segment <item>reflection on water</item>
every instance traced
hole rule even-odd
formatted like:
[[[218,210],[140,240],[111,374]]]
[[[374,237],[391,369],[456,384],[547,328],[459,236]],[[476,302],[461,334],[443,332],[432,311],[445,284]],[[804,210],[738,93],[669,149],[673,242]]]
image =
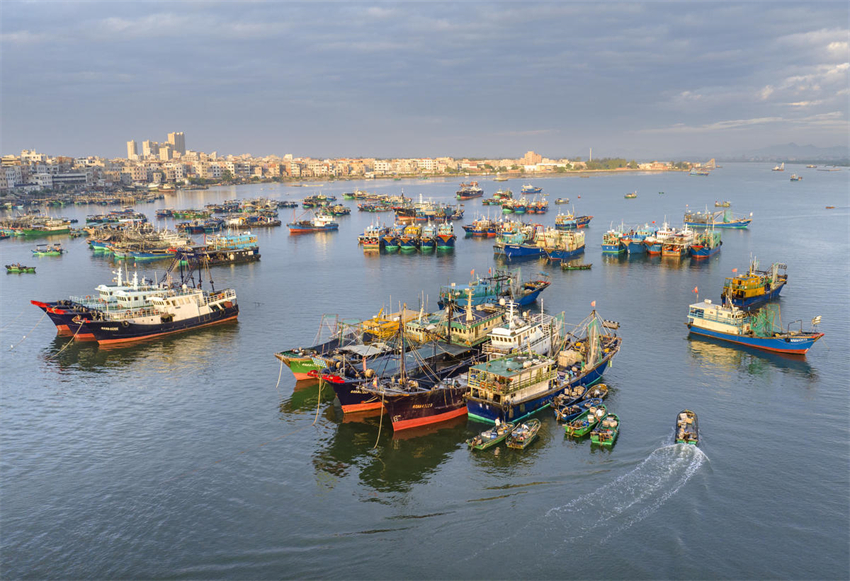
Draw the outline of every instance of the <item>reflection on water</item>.
[[[357,416],[363,421],[340,423],[313,456],[313,465],[319,478],[323,472],[339,477],[346,475],[351,469],[358,469],[361,482],[374,490],[382,492],[408,492],[412,486],[425,480],[461,445],[469,434],[465,417],[456,422],[446,422],[430,428],[423,432],[394,434],[388,418],[379,414],[372,417]]]
[[[713,338],[690,335],[688,343],[689,354],[702,365],[707,365],[729,371],[738,371],[753,375],[766,375],[773,369],[777,369],[810,379],[817,379],[817,373],[806,360],[804,355],[794,355],[769,352],[741,345],[734,347],[725,342]]]
[[[320,387],[318,380],[301,380],[296,382],[292,395],[280,403],[279,409],[282,414],[298,412],[314,412],[319,404],[318,400],[320,396],[321,403],[329,403],[333,402],[335,395],[331,386],[325,383]]]
[[[210,360],[211,356],[231,343],[238,333],[238,325],[228,323],[189,331],[150,340],[112,346],[99,345],[95,342],[78,342],[69,337],[55,336],[52,340],[42,351],[41,355],[46,364],[63,372],[75,369],[97,373],[104,373],[130,366],[138,362],[148,361],[167,365],[172,372],[178,373],[185,367],[194,367]]]

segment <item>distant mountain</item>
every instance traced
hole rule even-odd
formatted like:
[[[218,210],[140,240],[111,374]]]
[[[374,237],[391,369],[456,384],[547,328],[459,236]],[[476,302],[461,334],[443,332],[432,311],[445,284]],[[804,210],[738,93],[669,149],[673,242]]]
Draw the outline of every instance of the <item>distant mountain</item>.
[[[777,145],[755,150],[737,153],[722,159],[729,160],[776,161],[804,161],[827,160],[834,161],[850,159],[850,147],[846,146],[822,147],[811,145],[799,145],[794,142],[782,145]]]

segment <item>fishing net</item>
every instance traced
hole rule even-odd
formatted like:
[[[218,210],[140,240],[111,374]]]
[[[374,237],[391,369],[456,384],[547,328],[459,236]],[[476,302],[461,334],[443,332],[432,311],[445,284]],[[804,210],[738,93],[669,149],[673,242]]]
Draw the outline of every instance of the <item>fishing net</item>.
[[[782,328],[779,309],[778,305],[768,305],[758,311],[751,320],[751,327],[755,335],[765,337],[771,336],[777,332],[781,332]]]

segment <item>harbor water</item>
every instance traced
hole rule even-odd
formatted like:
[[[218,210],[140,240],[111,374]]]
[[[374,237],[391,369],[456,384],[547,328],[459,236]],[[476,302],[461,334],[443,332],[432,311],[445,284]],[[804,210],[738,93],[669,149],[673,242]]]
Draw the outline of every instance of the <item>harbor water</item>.
[[[566,272],[543,261],[495,262],[491,239],[464,238],[460,224],[498,210],[471,199],[457,225],[457,248],[447,253],[363,253],[356,237],[372,222],[393,216],[357,212],[338,218],[339,231],[291,236],[285,227],[258,231],[261,262],[210,269],[216,288],[235,287],[241,309],[238,321],[126,347],[69,344],[29,301],[93,294],[95,285],[111,281],[117,263],[91,252],[84,239],[57,238],[69,251],[61,257],[32,257],[33,240],[10,239],[0,242],[2,260],[37,266],[37,274],[0,276],[0,575],[4,578],[149,578],[230,579],[757,578],[846,579],[850,574],[850,170],[828,172],[788,165],[784,173],[770,171],[773,164],[726,164],[707,176],[651,172],[537,179],[551,200],[549,213],[523,219],[554,225],[557,197],[569,197],[576,214],[592,214],[583,261],[593,269]],[[546,273],[553,283],[534,308],[566,313],[567,321],[580,322],[592,309],[619,323],[624,345],[604,377],[612,391],[606,403],[623,425],[610,450],[568,438],[547,408],[538,439],[524,451],[501,447],[471,454],[463,442],[485,427],[466,419],[395,435],[386,416],[344,417],[326,387],[295,382],[273,353],[314,342],[322,314],[367,318],[402,305],[435,310],[440,284],[468,282],[472,271],[521,266],[524,278]],[[718,302],[725,277],[744,271],[754,255],[764,269],[775,261],[787,264],[788,282],[779,300],[783,325],[821,315],[824,336],[804,358],[736,348],[687,336],[688,304],[707,298]],[[705,261],[601,255],[602,233],[621,223],[681,226],[684,210],[714,209],[714,201],[731,200],[733,214],[754,214],[750,229],[722,231],[722,251]],[[339,182],[297,188],[277,183],[187,191],[137,208],[153,220],[156,207],[186,208],[236,198],[298,199],[319,192],[336,195],[356,188],[452,202],[461,179]],[[702,442],[698,448],[672,444],[673,421],[685,408],[698,412]],[[518,195],[523,182],[479,179],[487,197],[509,187]],[[104,208],[78,205],[50,212],[83,220]],[[138,273],[162,274],[167,262],[137,264]]]

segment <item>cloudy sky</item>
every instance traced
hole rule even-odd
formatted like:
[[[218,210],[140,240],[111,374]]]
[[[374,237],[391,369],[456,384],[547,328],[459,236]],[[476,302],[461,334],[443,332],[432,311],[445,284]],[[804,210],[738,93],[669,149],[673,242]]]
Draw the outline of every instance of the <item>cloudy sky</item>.
[[[502,2],[405,3],[19,2],[5,0],[0,8],[1,149],[4,154],[32,147],[49,154],[123,156],[127,139],[164,141],[168,131],[185,131],[187,148],[221,153],[292,154],[306,156],[519,156],[530,148],[550,157],[586,155],[648,158],[694,154],[719,155],[790,142],[828,146],[848,144],[850,97],[849,11],[847,2],[629,3],[536,3]]]

